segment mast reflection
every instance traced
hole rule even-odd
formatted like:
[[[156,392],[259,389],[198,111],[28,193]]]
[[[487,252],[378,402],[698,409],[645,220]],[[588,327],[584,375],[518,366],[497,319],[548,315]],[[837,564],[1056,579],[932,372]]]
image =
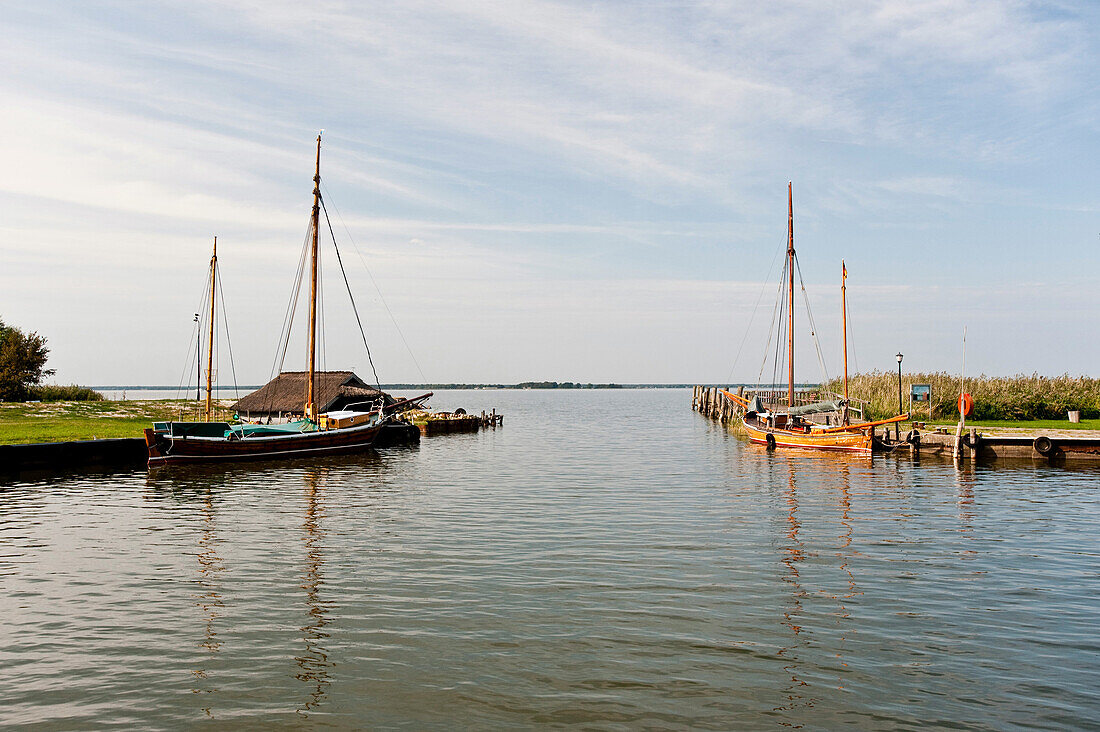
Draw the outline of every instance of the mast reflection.
[[[330,681],[328,653],[323,642],[331,636],[324,629],[331,621],[326,603],[320,599],[320,591],[324,581],[322,569],[324,564],[323,547],[324,531],[321,524],[324,517],[323,493],[321,488],[328,469],[311,468],[306,470],[306,508],[304,520],[301,527],[305,561],[301,587],[305,592],[308,617],[308,622],[300,628],[306,651],[294,658],[300,670],[295,676],[310,688],[309,696],[297,709],[298,714],[305,716],[324,701]]]
[[[799,706],[813,706],[814,699],[803,700],[801,690],[809,684],[799,676],[799,648],[808,645],[809,639],[802,639],[803,629],[800,618],[803,613],[803,600],[807,596],[800,579],[799,563],[805,560],[805,546],[800,537],[801,524],[799,516],[799,503],[794,472],[795,467],[788,455],[782,458],[787,474],[787,485],[781,496],[786,509],[785,523],[786,531],[781,561],[786,571],[780,579],[790,587],[790,601],[782,610],[783,619],[782,624],[788,627],[793,635],[791,644],[780,649],[776,654],[786,662],[783,668],[790,676],[790,682],[783,691],[788,703],[775,708],[774,711],[790,711]],[[792,726],[789,722],[783,725]]]
[[[975,517],[974,466],[972,465],[965,467],[956,466],[955,477],[957,488],[957,499],[956,503],[959,522],[959,531],[965,539],[972,539],[973,525]],[[965,558],[973,558],[978,553],[972,549],[964,549],[959,553]]]
[[[198,644],[205,652],[201,659],[209,663],[214,661],[222,646],[216,630],[216,620],[221,614],[224,604],[220,588],[220,581],[225,568],[224,563],[218,552],[217,529],[212,491],[206,487],[202,500],[201,517],[202,530],[198,539],[197,564],[197,583],[200,589],[195,599],[202,616],[204,629],[203,638]],[[209,684],[209,675],[205,663],[193,671],[198,687],[192,692],[212,694],[218,690]],[[213,717],[212,706],[201,707],[207,717]]]
[[[851,505],[850,466],[843,462],[840,466],[839,503],[841,511],[840,522],[843,530],[839,538],[838,555],[840,559],[839,567],[845,573],[847,580],[847,592],[836,597],[839,607],[838,624],[842,626],[837,649],[837,659],[841,666],[847,667],[847,663],[843,660],[843,651],[847,638],[847,627],[851,616],[847,606],[846,601],[863,594],[858,588],[850,566],[851,548],[853,533],[853,525],[850,517]],[[838,679],[839,686],[843,689],[843,683]]]

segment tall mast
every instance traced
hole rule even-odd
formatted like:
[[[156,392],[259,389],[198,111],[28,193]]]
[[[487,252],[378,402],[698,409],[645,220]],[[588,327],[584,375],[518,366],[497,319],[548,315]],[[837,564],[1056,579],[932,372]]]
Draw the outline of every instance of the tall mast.
[[[317,139],[317,144],[314,183],[314,199],[312,211],[311,271],[310,288],[309,356],[307,389],[305,407],[306,417],[312,419],[316,417],[315,372],[316,360],[316,326],[317,304],[318,260],[319,204],[320,198],[319,184],[320,180],[319,169],[321,136],[319,132]]]
[[[842,322],[843,344],[844,370],[844,398],[845,402],[844,413],[844,421],[847,425],[848,417],[847,407],[848,395],[848,371],[846,321],[846,267],[842,259]]]
[[[787,253],[788,261],[787,265],[789,278],[788,285],[789,300],[788,305],[788,336],[789,346],[788,403],[789,407],[794,407],[794,357],[795,353],[794,340],[794,276],[795,256],[793,227],[793,195],[791,181],[788,185],[788,246]]]
[[[214,336],[217,257],[216,252],[216,237],[215,235],[210,268],[211,272],[210,311],[209,315],[210,319],[208,345],[208,358],[206,378],[206,414],[205,418],[207,422],[212,421],[213,414],[212,393],[213,363],[212,364]]]

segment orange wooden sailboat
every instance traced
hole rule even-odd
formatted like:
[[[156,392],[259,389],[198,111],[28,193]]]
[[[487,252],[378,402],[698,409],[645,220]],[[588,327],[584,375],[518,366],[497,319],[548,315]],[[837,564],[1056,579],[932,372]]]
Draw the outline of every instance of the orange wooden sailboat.
[[[784,285],[787,297],[788,377],[787,404],[785,410],[778,405],[766,406],[757,398],[748,400],[725,391],[721,392],[743,409],[742,424],[751,442],[765,445],[771,449],[780,447],[836,451],[870,454],[872,450],[872,429],[877,426],[908,419],[908,414],[898,415],[889,419],[851,424],[849,418],[847,358],[846,291],[846,269],[842,262],[842,299],[844,354],[844,396],[839,400],[796,405],[794,363],[795,348],[794,299],[795,286],[794,275],[796,265],[793,229],[793,192],[790,182],[788,188],[788,233]],[[826,414],[836,416],[824,424],[811,420],[811,416]]]

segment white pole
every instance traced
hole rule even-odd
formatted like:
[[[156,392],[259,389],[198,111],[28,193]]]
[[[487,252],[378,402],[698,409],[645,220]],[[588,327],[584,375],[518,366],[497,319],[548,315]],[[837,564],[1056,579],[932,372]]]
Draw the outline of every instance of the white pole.
[[[964,328],[962,364],[962,372],[960,380],[959,411],[959,419],[954,446],[954,455],[956,458],[961,457],[961,439],[965,425],[965,420],[966,416],[963,407],[963,395],[965,392],[965,364],[966,340],[967,330],[965,325]]]

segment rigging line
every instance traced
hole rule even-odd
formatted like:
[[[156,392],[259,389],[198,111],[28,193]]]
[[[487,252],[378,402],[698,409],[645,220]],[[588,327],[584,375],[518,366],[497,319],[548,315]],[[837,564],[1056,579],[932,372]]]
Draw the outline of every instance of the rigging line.
[[[312,220],[307,227],[295,280],[292,286],[291,295],[287,312],[284,318],[284,329],[280,333],[280,342],[277,346],[276,358],[278,373],[282,373],[292,331],[293,323],[304,277],[305,268],[308,257],[312,227]],[[271,378],[275,376],[275,364],[273,363]]]
[[[760,384],[762,380],[762,375],[770,354],[772,337],[775,332],[776,318],[778,317],[782,301],[783,285],[781,280],[778,290],[776,302],[773,308],[773,317],[768,329],[768,339],[765,346],[764,353],[760,369],[758,373],[757,383]],[[786,264],[784,264],[783,272],[785,276],[786,268]]]
[[[777,249],[770,266],[767,275],[763,281],[761,288],[752,313],[733,363],[726,379],[727,383],[731,381],[738,362],[741,355],[749,334],[755,317],[768,283],[771,279],[772,273],[774,269],[774,265],[778,259],[781,249]]]
[[[338,262],[349,296],[357,322],[372,371],[375,378],[376,386],[381,393],[380,380],[377,373],[357,308],[346,274],[332,228],[330,219],[323,199],[322,197],[321,203],[337,257]],[[421,375],[423,379],[423,371]]]
[[[757,379],[757,384],[762,383],[762,375],[770,354],[771,344],[771,340],[774,333],[776,320],[778,313],[780,292],[773,307],[773,313],[771,322],[767,330],[768,336],[763,352],[763,356]]]
[[[307,226],[305,237],[302,244],[296,274],[291,286],[290,296],[284,313],[284,317],[276,344],[276,348],[269,376],[269,381],[273,378],[277,369],[281,372],[282,364],[285,359],[285,342],[289,340],[289,334],[293,321],[299,296],[301,280],[303,276],[304,265],[309,234],[310,226]]]
[[[785,267],[783,280],[784,284],[781,294],[781,304],[779,314],[779,334],[776,340],[775,349],[775,354],[773,360],[773,376],[771,382],[773,386],[778,383],[778,375],[786,364],[786,350],[782,347],[787,339],[787,312],[788,308],[787,299],[786,283],[788,275]]]
[[[291,288],[291,293],[283,323],[276,346],[273,363],[269,375],[269,384],[275,377],[277,371],[281,375],[292,331],[293,322],[300,293],[301,284],[304,277],[304,271],[312,228],[312,219],[310,218],[303,240],[299,262],[294,282]],[[275,396],[273,390],[269,390],[265,395],[263,407],[265,411],[269,411]]]
[[[218,286],[218,291],[221,296],[222,312],[224,327],[231,365],[231,371],[233,379],[235,397],[238,402],[240,399],[237,377],[235,370],[235,361],[232,350],[231,340],[227,317],[227,310],[225,304],[225,298],[220,275],[220,265],[218,265],[218,276],[216,279]]]
[[[829,383],[828,370],[821,350],[820,343],[817,336],[817,328],[815,323],[802,276],[800,264],[796,254],[795,261],[795,265],[810,326],[812,339],[813,339],[823,378],[823,383]]]
[[[850,314],[850,306],[846,301],[845,306],[846,310],[845,314],[847,322],[848,340],[852,345],[848,352],[851,354],[853,365],[857,374],[859,373],[857,353],[854,343],[852,321]],[[845,299],[850,300],[850,297]]]
[[[189,380],[189,374],[191,370],[191,361],[192,347],[196,341],[200,324],[198,320],[195,320],[191,333],[186,354],[185,353],[184,365],[175,395],[176,400],[180,399],[184,380]],[[188,392],[190,387],[188,383]]]
[[[325,319],[324,281],[323,276],[322,259],[319,252],[317,266],[317,286],[318,312],[320,323],[320,336],[319,340],[320,350],[320,363],[322,372],[327,371],[327,345]]]
[[[392,322],[424,383],[429,383],[425,375],[403,332],[388,305],[376,281],[354,239],[337,206],[334,203],[334,209],[353,247],[370,279],[381,302]]]
[[[208,302],[209,290],[205,286],[205,278],[198,311],[199,319],[196,323],[195,327],[197,332],[193,331],[195,338],[195,358],[197,363],[201,365],[202,351],[199,339],[199,335],[205,330],[206,304]],[[184,368],[188,385],[187,391],[190,392],[190,380],[189,376],[191,367],[190,358],[192,351],[191,344],[189,344],[187,358]],[[201,373],[196,373],[196,391],[201,387]]]

